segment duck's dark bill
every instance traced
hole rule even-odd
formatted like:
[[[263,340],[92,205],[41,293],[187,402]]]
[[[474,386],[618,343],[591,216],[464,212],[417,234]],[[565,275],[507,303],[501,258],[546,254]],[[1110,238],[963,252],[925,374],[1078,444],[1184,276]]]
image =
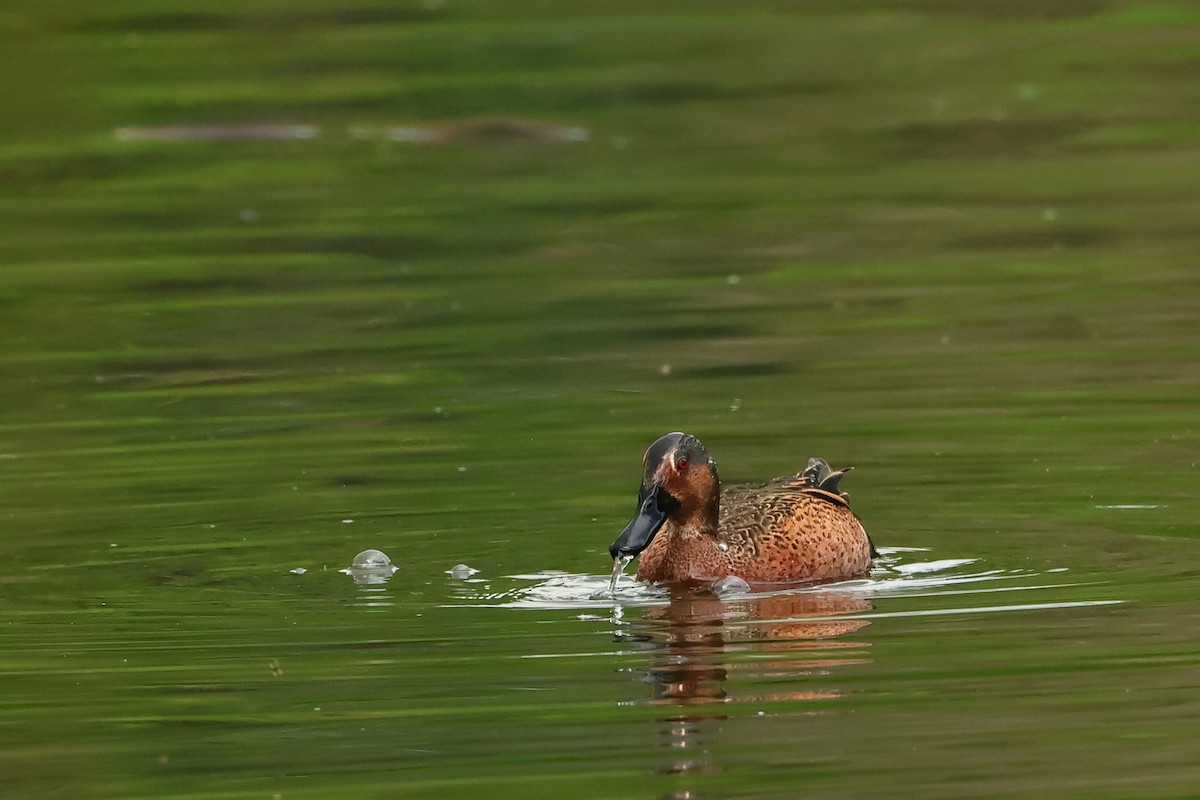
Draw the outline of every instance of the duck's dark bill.
[[[674,499],[664,488],[657,484],[647,488],[643,488],[639,491],[638,510],[635,516],[609,548],[612,558],[636,556],[646,548],[664,524]]]

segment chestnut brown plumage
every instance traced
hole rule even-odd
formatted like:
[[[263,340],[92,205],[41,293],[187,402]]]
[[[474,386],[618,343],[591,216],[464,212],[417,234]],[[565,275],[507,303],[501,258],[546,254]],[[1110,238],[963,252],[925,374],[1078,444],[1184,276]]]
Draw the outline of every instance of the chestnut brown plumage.
[[[752,583],[817,582],[867,576],[877,551],[839,485],[847,470],[832,471],[823,459],[810,459],[805,470],[755,486],[721,487],[715,462],[695,436],[674,432],[657,439],[645,452],[637,514],[609,550],[614,558],[640,555],[637,579],[663,583],[707,583],[732,575]]]

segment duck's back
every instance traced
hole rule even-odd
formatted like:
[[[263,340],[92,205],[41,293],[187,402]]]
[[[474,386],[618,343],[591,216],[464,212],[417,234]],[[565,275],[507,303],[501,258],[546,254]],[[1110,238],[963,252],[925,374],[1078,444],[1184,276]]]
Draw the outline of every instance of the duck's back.
[[[838,472],[830,483],[827,464],[823,475],[814,480],[814,465],[810,469],[796,475],[776,479],[764,485],[727,487],[721,494],[718,537],[732,573],[751,581],[837,580],[863,576],[870,570],[873,547],[865,529],[837,489]]]

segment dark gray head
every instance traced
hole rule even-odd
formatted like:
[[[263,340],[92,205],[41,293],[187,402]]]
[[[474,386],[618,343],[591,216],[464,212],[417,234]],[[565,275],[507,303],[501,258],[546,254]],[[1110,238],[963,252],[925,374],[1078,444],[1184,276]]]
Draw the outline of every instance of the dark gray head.
[[[715,462],[698,439],[685,433],[673,432],[660,437],[646,450],[643,460],[643,474],[638,496],[638,507],[634,518],[609,548],[612,558],[636,556],[646,548],[669,518],[683,523],[698,514],[708,514],[715,525],[719,499],[719,481]]]

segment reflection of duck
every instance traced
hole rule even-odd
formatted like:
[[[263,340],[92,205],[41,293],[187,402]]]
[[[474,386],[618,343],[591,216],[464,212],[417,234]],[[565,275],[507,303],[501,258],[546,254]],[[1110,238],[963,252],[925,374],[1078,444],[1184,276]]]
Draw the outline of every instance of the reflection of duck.
[[[657,718],[663,743],[672,753],[657,772],[672,775],[720,772],[718,753],[726,712],[715,706],[730,703],[767,703],[800,704],[796,711],[803,714],[819,713],[815,705],[842,697],[837,689],[804,685],[815,676],[826,676],[834,667],[870,663],[865,654],[870,642],[838,639],[868,626],[869,620],[838,618],[872,609],[866,597],[844,592],[807,592],[725,601],[710,593],[681,588],[672,591],[669,606],[650,608],[634,626],[633,638],[649,643],[653,653],[647,679],[652,686],[651,705],[676,707]],[[691,797],[690,789],[667,796]]]
[[[826,581],[866,576],[877,553],[869,537],[838,485],[846,470],[832,471],[822,459],[811,459],[805,471],[758,486],[740,486],[721,489],[715,462],[697,438],[681,433],[670,433],[656,440],[646,452],[637,514],[609,549],[613,558],[641,556],[637,577],[642,581],[706,583],[731,575],[753,582]]]
[[[870,625],[868,620],[836,618],[871,610],[871,602],[855,594],[831,592],[805,592],[727,602],[711,594],[686,591],[674,593],[669,606],[647,609],[643,623],[651,626],[651,638],[659,642],[668,656],[649,671],[655,688],[653,702],[686,705],[728,701],[724,683],[732,673],[748,679],[786,676],[799,677],[837,666],[867,663],[857,652],[869,646],[861,642],[835,640]],[[841,695],[827,691],[803,690],[765,695],[748,695],[740,700],[818,700],[835,698]],[[771,654],[769,660],[731,661],[727,648],[747,642],[756,654]]]

